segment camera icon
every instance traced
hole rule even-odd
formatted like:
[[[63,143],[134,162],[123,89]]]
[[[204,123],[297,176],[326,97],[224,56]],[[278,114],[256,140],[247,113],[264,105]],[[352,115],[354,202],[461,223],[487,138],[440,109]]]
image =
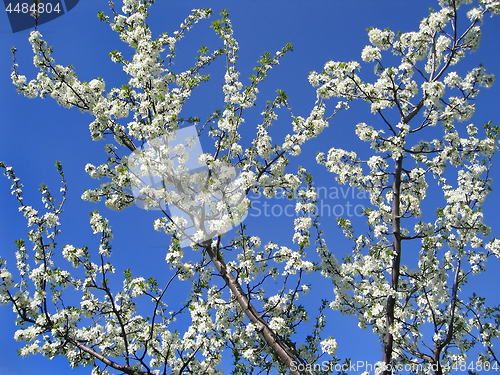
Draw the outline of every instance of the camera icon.
[[[144,145],[141,150],[134,151],[128,158],[128,167],[132,183],[132,189],[136,205],[142,209],[162,211],[170,218],[169,231],[175,232],[182,248],[192,244],[206,241],[223,234],[242,222],[247,216],[249,202],[242,184],[241,171],[228,162],[220,160],[215,160],[203,152],[195,125],[179,129],[174,133],[156,138]]]

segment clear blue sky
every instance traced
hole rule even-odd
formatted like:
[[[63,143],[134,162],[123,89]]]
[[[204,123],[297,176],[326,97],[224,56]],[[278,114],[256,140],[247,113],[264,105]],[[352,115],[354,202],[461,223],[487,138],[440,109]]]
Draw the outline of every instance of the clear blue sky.
[[[112,259],[119,271],[132,267],[136,276],[162,275],[168,267],[163,260],[168,241],[167,236],[154,232],[151,223],[156,216],[134,207],[119,213],[109,211],[104,206],[81,201],[79,197],[85,188],[92,188],[97,184],[83,171],[86,163],[100,164],[105,161],[104,142],[91,142],[88,128],[92,116],[60,107],[51,99],[29,99],[17,94],[10,80],[12,61],[10,49],[16,45],[19,71],[30,79],[35,75],[31,61],[32,53],[27,39],[29,30],[12,34],[6,13],[0,12],[0,159],[13,167],[25,186],[25,202],[41,208],[37,189],[43,181],[56,195],[59,189],[58,175],[54,166],[56,159],[62,162],[68,183],[68,201],[62,218],[60,245],[95,246],[98,242],[88,226],[88,212],[97,208],[109,219],[115,235]],[[270,74],[263,86],[253,114],[247,118],[247,125],[256,124],[267,100],[273,100],[274,89],[281,88],[287,93],[295,115],[307,116],[315,100],[315,92],[306,79],[311,70],[321,70],[327,60],[360,60],[361,51],[368,41],[365,29],[371,26],[404,31],[415,30],[430,7],[438,8],[437,0],[353,0],[349,1],[331,0],[300,1],[296,0],[216,1],[157,1],[151,10],[150,22],[154,35],[166,31],[173,32],[194,7],[210,7],[214,9],[214,20],[222,8],[227,8],[240,46],[238,66],[243,80],[251,74],[257,60],[264,51],[276,52],[289,42],[295,47]],[[108,27],[97,19],[97,11],[109,11],[105,0],[83,0],[67,14],[39,27],[46,41],[54,47],[54,57],[59,64],[73,65],[79,78],[88,81],[99,76],[105,79],[107,89],[124,84],[127,79],[120,66],[111,62],[106,53],[115,49],[123,51],[126,47]],[[370,122],[379,121],[361,104],[353,110],[335,117],[321,137],[309,143],[298,160],[318,177],[316,184],[330,192],[337,186],[332,175],[315,165],[314,158],[317,151],[326,151],[332,146],[354,149],[361,144],[354,137],[354,126],[361,121]],[[18,358],[15,350],[22,346],[14,340],[14,316],[9,307],[0,307],[0,373],[13,375],[35,373],[42,375],[58,373],[88,374],[91,370],[83,368],[70,370],[64,359],[49,361],[41,356]],[[289,245],[293,232],[292,219],[280,214],[288,202],[259,198],[256,207],[261,207],[261,215],[253,210],[245,222],[252,232],[262,237],[264,244],[270,240]],[[18,213],[16,199],[8,193],[10,184],[3,176],[0,180],[0,255],[8,259],[11,268],[15,267],[14,239],[25,238],[27,230],[24,218]],[[358,328],[355,319],[347,319],[330,333],[339,343],[338,356],[374,362],[381,359],[381,351],[372,333],[352,334]],[[466,59],[461,69],[484,64],[487,70],[500,77],[500,17],[485,20],[484,33],[479,51]],[[182,115],[206,118],[212,110],[222,107],[222,60],[212,68],[212,81],[194,92]],[[344,186],[345,196],[323,202],[336,211],[322,221],[322,229],[329,232],[330,245],[339,257],[348,252],[351,246],[338,246],[344,243],[335,224],[335,213],[366,204],[369,200],[351,196]],[[219,40],[209,28],[210,20],[199,23],[179,45],[177,68],[189,67],[201,45],[215,45]],[[479,125],[491,120],[500,126],[499,104],[500,81],[491,88],[480,93],[473,123]],[[500,225],[494,223],[500,203],[497,192],[500,187],[497,182],[485,208],[486,222],[493,226],[493,234],[500,232]],[[276,125],[286,130],[290,127],[289,117],[283,112],[283,120]],[[373,67],[364,63],[365,77],[370,77]],[[498,275],[488,279],[489,285],[498,285]],[[493,178],[500,176],[500,169],[494,169]],[[265,216],[263,203],[269,204]],[[329,283],[323,290],[332,290]]]

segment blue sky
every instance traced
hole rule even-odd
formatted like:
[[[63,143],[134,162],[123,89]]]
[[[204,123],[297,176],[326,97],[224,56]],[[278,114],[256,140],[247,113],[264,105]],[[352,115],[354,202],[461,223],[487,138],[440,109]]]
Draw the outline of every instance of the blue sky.
[[[17,94],[10,80],[12,62],[11,47],[16,46],[19,71],[30,79],[34,76],[27,30],[13,34],[8,23],[7,13],[1,12],[0,17],[0,159],[13,167],[25,186],[25,203],[41,207],[38,188],[43,181],[56,194],[60,186],[54,161],[61,160],[68,183],[68,200],[62,218],[60,245],[70,243],[76,246],[94,246],[99,243],[88,226],[88,212],[97,209],[109,219],[115,235],[112,259],[119,271],[131,267],[137,276],[161,275],[168,266],[163,260],[168,241],[167,236],[154,232],[151,223],[156,216],[134,207],[119,213],[108,210],[103,206],[81,201],[80,196],[85,188],[93,188],[97,184],[83,170],[87,163],[99,164],[105,161],[104,142],[92,142],[88,129],[92,117],[75,109],[65,110],[50,99],[29,99]],[[266,51],[273,53],[291,42],[294,48],[269,75],[261,87],[257,106],[247,119],[247,124],[256,124],[267,100],[273,100],[275,89],[280,88],[288,94],[295,115],[307,116],[314,103],[315,92],[306,79],[311,70],[321,70],[327,60],[360,60],[361,51],[368,41],[365,29],[371,26],[404,31],[416,30],[420,19],[428,14],[428,7],[439,7],[435,0],[358,0],[346,1],[330,0],[300,1],[295,0],[251,1],[158,1],[151,9],[150,24],[154,35],[166,31],[173,32],[194,7],[211,7],[215,13],[212,19],[225,7],[228,11],[240,46],[238,67],[243,78],[250,76],[258,58]],[[114,49],[124,51],[126,47],[108,27],[97,19],[97,11],[109,12],[106,1],[86,0],[79,3],[71,12],[39,27],[46,41],[54,47],[54,57],[59,64],[72,64],[80,80],[88,81],[99,76],[105,79],[107,89],[122,85],[127,79],[120,66],[111,62],[107,54]],[[322,221],[322,229],[326,231],[332,247],[340,259],[351,247],[341,239],[335,223],[334,215],[368,203],[368,199],[354,195],[345,187],[339,188],[332,175],[314,164],[316,151],[327,151],[330,146],[357,149],[361,144],[354,134],[354,126],[360,122],[378,121],[369,111],[369,107],[362,103],[335,117],[321,137],[308,143],[297,161],[292,161],[292,169],[300,163],[309,168],[317,178],[316,184],[330,194],[338,189],[339,196],[323,199],[333,212]],[[69,368],[64,359],[48,360],[42,357],[18,358],[15,350],[22,346],[14,340],[14,316],[9,307],[0,307],[0,372],[15,375],[35,372],[41,375],[66,372]],[[289,245],[293,233],[292,218],[282,214],[288,202],[255,198],[261,211],[251,211],[245,222],[252,232],[262,237],[264,243],[270,240]],[[0,254],[14,267],[14,239],[25,238],[27,230],[24,218],[18,213],[16,199],[8,193],[10,184],[5,178],[0,178]],[[356,320],[348,318],[330,332],[339,342],[338,356],[374,362],[381,359],[381,353],[375,337],[369,332],[358,334]],[[483,30],[483,37],[479,51],[465,59],[459,69],[471,68],[481,63],[500,78],[500,19],[487,17]],[[223,95],[220,89],[223,75],[222,59],[211,68],[212,81],[195,91],[182,114],[206,118],[214,109],[223,107]],[[210,20],[199,23],[178,46],[177,70],[187,67],[195,61],[195,52],[203,45],[215,45],[219,40],[209,28]],[[499,104],[500,82],[490,89],[481,91],[473,121],[478,126],[490,120],[500,125]],[[493,234],[499,233],[500,225],[494,223],[500,203],[497,191],[500,185],[496,182],[485,209],[486,222],[493,227]],[[282,120],[275,125],[283,132],[291,127],[289,118],[284,112]],[[362,74],[371,77],[372,65],[363,64]],[[490,285],[498,285],[498,275],[483,280]],[[70,370],[75,374],[88,374],[90,369]],[[500,176],[500,170],[494,168],[492,178]],[[209,151],[208,143],[203,150]]]

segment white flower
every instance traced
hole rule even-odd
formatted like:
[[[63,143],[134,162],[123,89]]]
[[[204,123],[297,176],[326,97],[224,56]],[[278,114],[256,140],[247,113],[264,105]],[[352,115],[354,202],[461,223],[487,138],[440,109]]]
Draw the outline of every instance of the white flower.
[[[327,339],[320,342],[321,349],[323,353],[327,353],[333,357],[335,355],[338,346],[336,340],[330,337],[330,338]]]
[[[449,87],[458,87],[460,84],[462,80],[461,79],[456,72],[449,72],[444,79],[444,83]]]
[[[381,49],[385,50],[389,48],[391,43],[393,42],[395,34],[392,31],[388,30],[383,31],[379,29],[375,28],[374,28],[370,30],[369,29],[368,36],[371,44]]]
[[[376,60],[380,60],[381,58],[380,48],[371,46],[365,46],[361,54],[361,57],[363,61],[367,62],[371,62]]]

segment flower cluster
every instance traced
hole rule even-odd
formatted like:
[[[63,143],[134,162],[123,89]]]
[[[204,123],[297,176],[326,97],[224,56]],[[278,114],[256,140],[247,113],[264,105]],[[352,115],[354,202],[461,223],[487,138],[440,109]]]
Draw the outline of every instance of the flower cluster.
[[[361,62],[328,61],[321,72],[311,72],[308,82],[316,88],[317,99],[309,114],[295,117],[282,90],[261,111],[262,121],[255,126],[252,140],[247,142],[246,114],[256,105],[260,84],[292,47],[287,45],[275,53],[262,54],[246,87],[237,66],[239,46],[227,11],[211,27],[222,41],[219,49],[201,48],[191,69],[175,71],[177,46],[193,26],[213,13],[208,9],[194,9],[175,32],[154,37],[146,21],[153,0],[124,0],[120,13],[110,1],[112,16],[98,15],[134,51],[129,61],[117,50],[108,55],[130,78],[122,86],[109,89],[101,77],[82,83],[70,66],[57,65],[50,48],[37,30],[29,36],[38,73],[31,81],[19,73],[15,62],[11,78],[19,93],[29,98],[51,96],[61,106],[78,108],[94,117],[89,127],[92,140],[113,139],[104,146],[109,160],[101,165],[86,164],[85,170],[92,178],[103,181],[99,188],[86,190],[81,198],[95,203],[103,199],[109,208],[122,210],[136,203],[161,215],[154,220],[154,228],[171,236],[165,260],[170,267],[165,280],[133,276],[130,270],[125,271],[121,290],[114,291],[115,270],[109,260],[113,235],[109,222],[98,211],[90,212],[90,227],[100,244],[94,248],[65,245],[61,250],[64,266],[56,266],[56,240],[67,187],[60,167],[62,202],[58,204],[43,184],[41,190],[44,213],[24,203],[22,185],[10,167],[0,163],[12,184],[11,189],[27,222],[32,252],[21,239],[17,243],[18,281],[0,259],[0,303],[13,305],[20,326],[15,338],[26,342],[20,354],[64,355],[72,366],[91,365],[93,374],[107,374],[109,368],[127,374],[201,373],[218,374],[223,355],[232,355],[237,371],[244,373],[294,370],[294,364],[311,365],[326,355],[336,365],[337,340],[324,334],[327,307],[357,316],[360,328],[370,327],[384,342],[384,361],[380,367],[414,363],[439,364],[438,360],[464,360],[469,349],[479,343],[487,349],[478,358],[493,358],[493,340],[499,337],[498,309],[487,306],[482,296],[474,294],[467,301],[461,285],[484,270],[489,257],[500,257],[500,240],[491,238],[481,210],[491,186],[489,174],[500,131],[492,122],[479,127],[469,122],[476,108],[474,101],[481,87],[491,87],[495,77],[480,66],[463,75],[452,69],[471,51],[478,49],[484,15],[500,14],[499,0],[439,0],[441,7],[422,20],[417,31],[401,33],[373,28],[368,31],[369,44],[361,51]],[[381,121],[359,122],[354,132],[372,154],[333,147],[317,154],[317,162],[336,175],[337,181],[368,193],[372,205],[364,210],[368,229],[360,236],[349,219],[339,218],[338,225],[355,247],[340,263],[329,249],[321,231],[313,177],[301,166],[295,174],[287,170],[289,158],[300,155],[306,142],[326,131],[330,118],[358,98],[366,102]],[[273,198],[279,191],[296,200],[293,237],[288,245],[262,241],[241,223],[250,204],[246,196],[252,191]],[[226,60],[223,85],[224,106],[202,122],[198,117],[180,118],[184,105],[196,87],[210,79],[204,70],[221,58]],[[214,142],[210,151],[197,156],[202,170],[192,174],[187,166],[196,136],[173,146],[170,141],[186,122],[196,126],[196,135],[207,134]],[[318,312],[307,311],[301,297],[309,291],[315,274],[333,281],[333,295],[326,295]],[[316,318],[303,344],[298,344],[297,326],[306,325],[313,314]],[[288,134],[273,129],[283,111],[291,115]],[[374,81],[360,78],[363,63],[375,64]],[[401,60],[394,66],[384,66],[387,50]],[[187,285],[185,302],[167,298]],[[429,195],[439,196],[439,207],[428,210]],[[327,116],[327,99],[338,98],[333,113]],[[316,254],[310,254],[312,231],[317,230]],[[221,235],[237,224],[238,232],[231,240]],[[62,300],[68,290],[80,296],[79,300]],[[467,21],[459,20],[460,7],[467,5]],[[186,238],[193,252],[183,249]]]
[[[495,78],[481,66],[473,69],[463,77],[450,69],[466,56],[466,52],[478,49],[481,33],[481,23],[485,14],[497,14],[499,3],[481,1],[468,11],[469,25],[458,30],[459,5],[475,1],[441,1],[442,9],[433,12],[420,23],[419,31],[396,34],[389,30],[370,29],[368,34],[371,45],[364,48],[361,57],[364,62],[375,62],[377,78],[374,83],[364,82],[358,72],[361,66],[355,62],[327,62],[322,73],[312,72],[309,79],[321,99],[340,98],[339,104],[360,98],[370,104],[372,112],[380,116],[381,127],[359,123],[355,131],[359,139],[369,144],[374,154],[366,160],[359,157],[360,153],[332,147],[327,154],[319,152],[316,160],[334,174],[339,183],[358,187],[369,193],[372,206],[364,211],[369,229],[367,234],[357,235],[349,220],[340,218],[339,224],[348,238],[354,242],[354,251],[340,264],[319,239],[318,251],[322,262],[322,274],[333,280],[335,297],[329,307],[358,317],[360,328],[370,327],[392,350],[386,354],[386,365],[403,364],[420,361],[435,365],[436,353],[451,362],[453,354],[443,348],[455,345],[462,355],[479,342],[488,350],[480,355],[491,360],[492,340],[500,336],[498,328],[482,335],[486,327],[491,328],[493,308],[486,307],[481,296],[472,296],[476,309],[467,307],[461,287],[471,276],[485,271],[485,264],[489,257],[498,255],[498,239],[488,239],[491,230],[483,221],[482,206],[491,188],[489,176],[493,155],[498,148],[499,128],[488,122],[481,129],[473,124],[462,125],[456,123],[470,120],[477,106],[473,102],[482,87],[490,87]],[[384,67],[383,50],[390,50],[402,59],[396,67]],[[431,194],[442,198],[431,202],[433,206],[429,211],[426,197]],[[427,337],[427,326],[435,334]],[[433,179],[437,184],[430,186]]]
[[[15,63],[11,78],[19,93],[29,98],[50,96],[67,108],[76,107],[94,117],[88,128],[94,141],[112,138],[105,146],[108,162],[99,165],[87,164],[84,170],[94,179],[103,181],[98,188],[85,190],[82,199],[94,202],[104,201],[108,208],[122,210],[134,204],[164,215],[154,220],[154,228],[171,236],[166,260],[174,274],[163,290],[154,279],[133,278],[127,270],[121,291],[112,292],[109,280],[116,270],[105,258],[111,256],[112,231],[108,221],[95,210],[90,217],[91,230],[101,239],[97,249],[65,245],[61,253],[69,264],[84,274],[79,278],[70,277],[71,273],[43,261],[33,270],[28,265],[28,253],[23,243],[18,246],[19,274],[35,280],[36,294],[30,297],[25,284],[12,284],[10,273],[2,268],[3,286],[2,302],[14,304],[29,327],[16,336],[28,342],[22,353],[64,354],[73,365],[91,365],[95,374],[107,372],[94,359],[101,359],[107,367],[127,373],[160,373],[161,367],[173,372],[217,373],[224,347],[236,353],[242,348],[243,356],[235,355],[236,360],[269,370],[271,356],[279,355],[283,362],[313,360],[320,356],[321,324],[306,349],[296,352],[289,343],[297,325],[308,320],[306,309],[297,302],[299,295],[308,291],[310,287],[302,282],[303,275],[315,271],[315,263],[306,259],[312,221],[307,215],[314,211],[312,189],[300,190],[305,170],[294,173],[284,173],[290,157],[299,155],[305,142],[319,135],[328,125],[323,102],[319,97],[308,116],[296,116],[291,112],[286,94],[280,90],[261,112],[262,122],[256,126],[254,140],[243,147],[241,131],[246,111],[255,106],[260,84],[292,47],[289,43],[274,54],[264,53],[257,63],[248,86],[243,85],[237,65],[238,45],[228,13],[223,11],[220,19],[212,21],[212,28],[222,41],[222,46],[212,51],[206,46],[199,50],[196,63],[188,70],[176,72],[174,63],[178,45],[193,26],[212,14],[210,9],[195,9],[181,24],[178,30],[155,38],[147,23],[147,15],[153,0],[124,0],[120,10],[110,1],[112,16],[99,13],[100,20],[108,24],[134,52],[129,59],[117,50],[108,55],[130,78],[120,87],[108,88],[103,78],[80,81],[71,66],[58,65],[52,56],[52,49],[37,30],[30,35],[35,67],[41,72],[31,81],[19,73]],[[251,191],[260,192],[268,198],[283,190],[291,199],[297,194],[302,198],[296,209],[304,215],[295,221],[294,247],[281,246],[271,243],[261,248],[260,238],[247,235],[242,225],[239,235],[223,244],[222,234],[242,221],[249,205],[246,195]],[[226,59],[226,70],[222,87],[225,109],[214,111],[203,124],[198,117],[180,118],[181,111],[193,90],[210,77],[202,71],[221,57]],[[37,245],[34,260],[51,259],[59,224],[58,211],[40,214],[32,207],[21,204],[21,210],[34,230],[28,236]],[[192,143],[172,145],[168,142],[186,122],[194,124],[200,134],[204,131],[214,140],[213,150],[197,156],[204,171],[192,173],[187,169]],[[173,281],[192,284],[188,300],[174,311],[167,310],[166,295]],[[273,128],[283,110],[291,114],[290,134],[275,138]],[[147,318],[136,312],[136,301],[146,295],[153,303],[153,312]],[[172,325],[176,316],[190,310],[190,324],[183,333]],[[63,290],[81,291],[81,303],[72,306],[63,303]],[[198,260],[181,249],[187,237],[192,250],[203,249]],[[272,294],[273,282],[261,282],[283,277],[283,291]],[[215,271],[226,281],[223,288],[210,286]],[[326,340],[322,347],[333,356],[333,342]],[[15,179],[14,191],[22,203],[21,187]],[[43,233],[52,241],[50,245],[40,244]],[[12,287],[21,289],[17,297],[8,293]],[[53,300],[53,310],[44,307],[48,298]],[[224,260],[222,250],[235,252]],[[124,148],[131,156],[121,155]],[[346,107],[338,105],[334,113]],[[210,260],[217,271],[206,264]],[[251,323],[244,323],[245,314]],[[56,350],[64,346],[64,353]]]

